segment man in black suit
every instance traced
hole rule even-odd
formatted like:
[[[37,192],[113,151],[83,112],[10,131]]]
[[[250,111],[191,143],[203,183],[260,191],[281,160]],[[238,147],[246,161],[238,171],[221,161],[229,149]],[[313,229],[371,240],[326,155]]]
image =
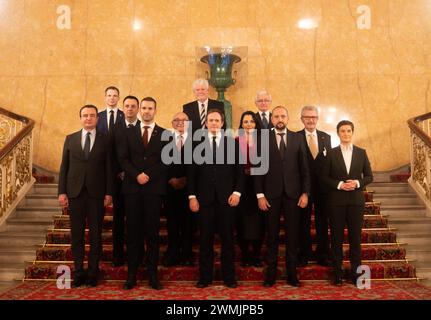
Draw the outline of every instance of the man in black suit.
[[[75,270],[73,283],[74,287],[79,287],[85,282],[92,287],[96,286],[99,267],[99,262],[102,251],[102,229],[104,213],[104,207],[112,203],[112,172],[110,162],[109,147],[107,137],[96,130],[97,116],[97,108],[93,105],[85,105],[80,110],[82,129],[66,137],[64,145],[59,176],[58,197],[60,206],[70,208],[71,233],[71,244]],[[89,227],[90,251],[88,259],[88,275],[83,266],[85,251],[85,236],[86,220]]]
[[[113,265],[115,268],[124,264],[124,221],[124,200],[121,194],[121,186],[122,182],[121,175],[122,170],[116,156],[116,149],[115,136],[116,124],[124,123],[124,113],[117,106],[119,99],[119,89],[113,86],[111,86],[105,89],[105,99],[106,109],[98,113],[99,119],[97,126],[97,131],[108,136],[109,140],[112,167],[113,185],[113,220]]]
[[[259,111],[255,113],[259,123],[261,129],[269,129],[273,128],[273,125],[271,121],[271,112],[270,112],[272,100],[271,96],[266,90],[262,90],[257,93],[257,94],[255,98],[255,104],[258,110]]]
[[[322,172],[322,180],[328,189],[328,210],[331,233],[331,244],[333,257],[334,273],[334,284],[338,286],[342,284],[342,273],[344,227],[347,223],[349,244],[349,248],[351,271],[351,279],[354,285],[356,285],[358,275],[356,270],[361,264],[361,234],[365,204],[365,199],[363,191],[366,185],[370,184],[373,179],[371,166],[365,150],[352,144],[352,138],[354,130],[354,124],[346,119],[338,123],[337,128],[337,133],[340,139],[340,146],[332,149],[324,166]]]
[[[125,199],[127,236],[128,277],[123,289],[131,289],[137,285],[137,272],[145,242],[147,247],[147,267],[149,279],[149,285],[154,289],[158,290],[163,289],[158,279],[157,270],[159,255],[159,234],[160,214],[162,203],[162,199],[166,191],[166,166],[162,163],[161,154],[164,145],[161,139],[164,129],[158,126],[154,120],[156,112],[156,101],[148,96],[141,101],[140,112],[142,121],[139,126],[126,129],[125,142],[118,145],[118,155],[121,166],[125,173],[122,189]]]
[[[116,146],[125,143],[126,129],[130,127],[139,126],[140,122],[137,116],[139,109],[139,101],[137,97],[133,96],[126,96],[123,100],[124,117],[115,123],[114,132],[114,140],[111,145],[112,149],[115,154],[113,155],[114,171],[116,193],[114,197],[113,233],[113,266],[118,267],[124,264],[125,219],[124,200],[124,196],[121,192],[121,188],[125,174],[118,161],[117,150]]]
[[[304,106],[301,111],[301,120],[304,125],[304,129],[298,132],[303,138],[305,145],[308,146],[307,151],[307,158],[311,176],[311,192],[307,207],[301,210],[300,223],[299,266],[305,266],[312,257],[312,242],[310,230],[311,228],[311,216],[313,205],[315,219],[316,239],[317,245],[315,255],[318,264],[328,266],[329,241],[328,240],[328,221],[325,204],[326,194],[326,188],[321,188],[319,181],[320,172],[328,154],[331,149],[331,137],[326,133],[316,129],[318,118],[318,109],[314,106]]]
[[[273,109],[271,120],[274,126],[269,135],[268,145],[262,146],[269,148],[269,165],[268,172],[264,175],[255,175],[255,190],[257,194],[259,208],[266,216],[267,244],[267,268],[264,281],[264,287],[270,287],[275,284],[277,272],[277,262],[280,226],[279,225],[281,212],[285,213],[284,218],[285,230],[287,283],[296,286],[300,285],[296,272],[300,214],[300,208],[306,208],[308,201],[308,196],[310,192],[310,175],[306,155],[305,144],[301,135],[287,129],[288,117],[288,110],[281,105]],[[261,144],[258,149],[262,148]]]
[[[189,198],[189,205],[192,212],[199,212],[200,243],[199,248],[199,279],[195,287],[204,288],[211,284],[213,277],[214,251],[213,245],[215,229],[215,225],[218,224],[218,232],[220,236],[222,245],[221,260],[222,277],[225,285],[230,288],[237,288],[237,282],[235,278],[234,255],[234,234],[235,208],[239,203],[241,194],[244,189],[244,172],[239,160],[238,142],[230,137],[226,136],[221,129],[224,123],[224,114],[218,109],[209,109],[205,126],[209,129],[204,132],[203,141],[194,147],[194,153],[201,155],[202,159],[193,158],[193,164],[187,167],[187,182]],[[202,148],[199,153],[197,148]]]
[[[192,88],[197,100],[183,105],[183,112],[186,113],[192,125],[192,132],[195,133],[199,129],[205,129],[206,119],[208,110],[213,109],[217,109],[221,111],[224,116],[224,106],[223,102],[215,100],[209,99],[209,82],[205,79],[198,79],[193,82]],[[223,123],[223,129],[226,129],[226,125]]]
[[[189,118],[184,112],[178,112],[173,116],[172,125],[174,130],[172,134],[171,139],[175,146],[179,160],[173,163],[168,166],[168,183],[164,206],[165,215],[167,219],[168,239],[168,247],[164,259],[164,266],[174,266],[180,264],[190,266],[193,264],[192,257],[192,214],[189,209],[188,203],[186,165],[184,161],[184,146],[192,141],[189,136],[187,130]]]

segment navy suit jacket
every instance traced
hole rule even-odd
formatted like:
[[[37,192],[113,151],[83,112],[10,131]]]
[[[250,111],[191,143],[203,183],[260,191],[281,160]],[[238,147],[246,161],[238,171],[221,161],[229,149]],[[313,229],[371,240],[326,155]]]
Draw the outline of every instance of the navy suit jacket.
[[[201,125],[200,112],[200,108],[197,100],[183,105],[183,112],[186,113],[192,123],[192,132],[194,133],[197,129],[202,129]],[[223,114],[225,114],[224,110],[224,106],[223,102],[216,100],[208,99],[208,107],[207,111],[211,109],[216,109],[220,110]],[[223,127],[223,129],[226,129],[226,122],[225,120]]]
[[[100,132],[104,134],[108,134],[107,114],[107,110],[106,110],[99,112],[98,115],[99,118],[97,124],[97,128],[98,132]],[[120,110],[118,110],[117,113],[117,117],[114,124],[124,121],[124,112]]]

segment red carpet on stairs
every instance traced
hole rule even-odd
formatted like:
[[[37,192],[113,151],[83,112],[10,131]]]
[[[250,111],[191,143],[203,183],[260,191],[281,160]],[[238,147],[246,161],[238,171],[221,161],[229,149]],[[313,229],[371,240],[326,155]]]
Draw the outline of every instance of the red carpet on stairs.
[[[271,288],[262,288],[261,283],[251,282],[241,282],[239,287],[235,289],[229,289],[219,283],[204,289],[196,289],[193,282],[168,281],[164,282],[165,289],[160,291],[151,290],[145,283],[140,283],[137,287],[129,291],[122,290],[122,282],[104,282],[95,288],[85,287],[74,289],[58,289],[55,282],[27,281],[0,295],[0,300],[246,300],[250,301],[261,300],[427,300],[431,299],[431,288],[423,286],[416,281],[372,281],[370,289],[358,289],[348,282],[341,287],[335,287],[324,281],[304,281],[302,287],[296,288],[288,285],[281,281]]]

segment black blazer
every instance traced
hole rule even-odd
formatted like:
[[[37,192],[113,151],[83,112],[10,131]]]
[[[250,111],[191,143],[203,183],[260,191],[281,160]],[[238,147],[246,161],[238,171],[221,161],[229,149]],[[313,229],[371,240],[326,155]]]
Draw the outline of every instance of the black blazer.
[[[96,130],[96,137],[88,159],[86,161],[81,143],[81,138],[82,130],[67,136],[64,144],[59,176],[58,194],[66,194],[70,198],[74,198],[78,197],[83,187],[86,187],[89,195],[94,198],[99,198],[103,199],[105,195],[112,195],[112,174],[109,151],[108,138]]]
[[[331,136],[323,131],[316,130],[318,142],[318,156],[314,159],[308,147],[307,137],[306,136],[305,129],[298,132],[303,138],[307,156],[307,160],[310,171],[311,179],[312,193],[317,192],[324,191],[325,188],[321,188],[319,176],[321,171],[332,148],[331,145]]]
[[[230,137],[223,136],[217,149],[224,148],[224,164],[193,164],[187,166],[187,186],[189,195],[196,195],[197,199],[201,205],[210,205],[217,201],[218,203],[228,205],[228,197],[235,191],[244,193],[245,176],[243,167],[240,163],[239,154],[239,146],[238,141]],[[227,163],[227,149],[228,143],[235,146],[235,163],[231,164]],[[194,150],[197,145],[204,144],[208,146],[209,142],[207,138],[199,144],[194,144]],[[207,148],[206,150],[212,150],[211,148]],[[205,151],[201,152],[205,156]]]
[[[107,110],[105,110],[98,113],[98,115],[97,130],[102,133],[104,134],[108,134],[107,114]],[[118,110],[117,113],[117,117],[115,123],[115,124],[119,123],[124,122],[124,113],[122,110]]]
[[[263,123],[261,118],[260,111],[259,111],[255,113],[256,119],[257,119],[260,126],[260,128],[264,129],[263,128]],[[269,125],[268,129],[269,129],[273,128],[273,125],[271,121],[271,117],[272,113],[270,113],[269,116],[268,121]]]
[[[186,165],[184,162],[184,149],[185,145],[192,143],[190,136],[187,136],[187,138],[184,142],[183,146],[181,149],[181,163],[172,163],[168,165],[167,175],[167,179],[168,181],[172,178],[178,178],[187,177],[187,172]],[[171,143],[175,138],[175,134],[172,132],[169,138],[169,143]]]
[[[162,162],[161,153],[165,143],[160,140],[164,129],[155,124],[155,126],[148,144],[145,149],[143,145],[140,126],[137,126],[125,129],[126,133],[123,139],[123,143],[119,143],[117,147],[117,152],[119,161],[122,168],[125,172],[125,176],[122,186],[122,193],[129,194],[140,192],[156,195],[164,195],[166,191],[166,176],[167,166]],[[137,176],[143,172],[148,175],[150,179],[145,185],[140,185],[137,181]]]
[[[280,197],[284,194],[291,199],[298,199],[304,193],[310,194],[310,172],[308,167],[304,142],[302,138],[298,133],[287,130],[287,143],[284,157],[284,161],[282,161],[276,139],[274,128],[269,134],[269,165],[268,172],[264,175],[258,175],[254,176],[255,192],[265,194],[266,199],[272,199]],[[258,147],[258,151],[261,149],[262,141]]]
[[[356,146],[353,146],[352,160],[349,174],[347,171],[342,154],[340,146],[339,146],[331,150],[331,151],[321,173],[323,181],[329,192],[328,199],[328,203],[335,206],[356,205],[364,205],[365,199],[363,192],[365,186],[371,183],[373,179],[373,176],[369,160],[365,150]],[[338,190],[337,187],[340,181],[345,181],[348,180],[358,180],[360,184],[360,188],[358,188],[353,191],[348,191]]]
[[[197,129],[202,129],[201,125],[200,114],[200,109],[198,101],[197,100],[183,105],[183,112],[186,113],[192,123],[192,132],[194,133]],[[211,109],[218,109],[224,114],[225,114],[224,110],[224,106],[223,102],[216,100],[208,99],[208,107],[207,111]],[[226,122],[225,120],[223,127],[223,129],[226,129]]]

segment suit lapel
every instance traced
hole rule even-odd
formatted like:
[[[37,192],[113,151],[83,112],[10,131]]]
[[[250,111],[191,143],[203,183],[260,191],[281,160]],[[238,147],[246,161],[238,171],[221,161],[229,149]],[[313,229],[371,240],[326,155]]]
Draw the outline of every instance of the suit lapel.
[[[354,165],[359,161],[357,161],[358,157],[358,153],[357,151],[359,151],[354,147],[356,146],[353,146],[352,153],[352,158],[350,168],[350,172],[353,172]]]
[[[83,149],[81,142],[82,132],[83,129],[79,130],[81,131],[76,132],[72,140],[72,148],[77,151],[77,152],[83,160],[85,157]]]
[[[335,151],[335,155],[338,161],[340,166],[343,170],[346,175],[348,175],[347,169],[345,164],[341,149],[341,147],[339,146],[333,151]]]

